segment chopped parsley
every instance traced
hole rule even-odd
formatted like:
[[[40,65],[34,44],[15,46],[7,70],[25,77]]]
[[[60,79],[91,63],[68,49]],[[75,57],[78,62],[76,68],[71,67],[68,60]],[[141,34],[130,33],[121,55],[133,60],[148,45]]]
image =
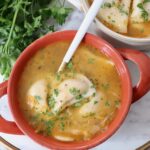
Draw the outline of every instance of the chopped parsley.
[[[64,131],[65,127],[65,123],[63,122],[61,122],[60,125],[61,130]]]
[[[41,113],[44,115],[50,116],[50,117],[54,115],[51,111],[50,113],[49,110],[45,110],[47,111]]]
[[[46,121],[45,120],[45,125],[51,127],[55,126],[54,125],[54,121],[50,120]]]
[[[75,88],[70,88],[69,91],[74,97],[75,95],[75,99],[80,100],[83,98],[82,94],[81,94],[79,89]]]
[[[124,9],[125,6],[123,5],[118,5],[118,8],[121,14],[129,15],[127,14],[129,13],[125,10]]]
[[[53,116],[54,114],[51,112],[47,112],[48,117],[49,116]]]
[[[112,23],[115,23],[117,21],[113,20],[112,19]]]
[[[93,64],[95,60],[94,58],[88,58],[88,64]]]
[[[49,96],[48,99],[48,104],[50,108],[53,108],[54,107],[56,102],[53,96]]]
[[[94,101],[94,104],[97,104],[98,102],[99,101]]]
[[[112,7],[112,3],[106,2],[100,7],[103,8],[111,8]]]
[[[47,135],[50,135],[51,133],[51,131],[54,126],[54,121],[50,120],[46,121],[44,123],[46,127]]]
[[[36,114],[36,115],[30,117],[32,118],[30,118],[32,122],[38,121],[40,114]]]
[[[59,95],[59,93],[58,89],[54,89],[54,95],[57,96]]]
[[[75,97],[77,100],[80,100],[84,97],[80,94]]]
[[[73,70],[73,64],[71,60],[68,64],[67,62],[67,68],[71,70],[72,68]]]
[[[90,79],[90,80],[92,83],[91,88],[96,88],[99,84],[98,80],[96,79]]]
[[[78,102],[74,104],[73,107],[81,107],[83,105],[79,102]]]
[[[106,2],[100,7],[102,8],[106,9],[104,8],[110,8],[114,7],[118,8],[120,13],[123,14],[128,15],[128,12],[125,10],[124,9],[125,5],[123,4],[121,5],[117,3],[116,4],[114,0],[112,3],[108,2]],[[113,19],[112,22],[114,23]],[[107,18],[110,19],[112,18]]]
[[[42,100],[41,99],[41,97],[37,95],[33,97],[38,101]]]
[[[118,107],[120,106],[120,101],[119,100],[115,100],[115,106]]]
[[[67,119],[67,116],[62,116],[58,118],[60,119],[58,120],[61,120],[62,121]]]
[[[95,91],[92,95],[94,98],[96,95]]]
[[[57,73],[56,76],[56,80],[59,81],[60,81],[61,77],[60,73]]]
[[[136,6],[141,9],[141,16],[144,20],[145,22],[148,21],[148,17],[149,15],[147,11],[145,10],[144,5],[145,3],[150,2],[149,0],[146,0],[142,3],[140,3]]]
[[[70,88],[69,91],[72,95],[76,96],[80,94],[80,90],[74,87],[72,88]]]
[[[102,83],[101,85],[104,90],[105,88],[105,90],[109,89],[109,84],[107,83]]]
[[[109,101],[106,101],[105,103],[105,107],[106,105],[107,107],[111,105],[110,104]]]

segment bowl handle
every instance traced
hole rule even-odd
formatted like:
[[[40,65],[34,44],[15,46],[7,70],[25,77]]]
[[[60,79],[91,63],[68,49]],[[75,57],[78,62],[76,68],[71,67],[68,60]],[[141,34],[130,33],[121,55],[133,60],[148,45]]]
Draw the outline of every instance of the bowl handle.
[[[67,1],[80,10],[82,10],[82,7],[81,0],[67,0]]]
[[[144,53],[137,50],[130,49],[126,48],[120,48],[118,49],[117,49],[123,57],[125,59],[132,61],[138,66],[140,74],[140,78],[139,81],[135,87],[133,87],[133,99],[132,103],[136,102],[138,100],[147,93],[150,89],[150,58],[145,54]]]
[[[10,134],[19,134],[17,135],[23,134],[14,122],[9,121],[5,120],[0,114],[0,132],[2,132]],[[6,81],[0,84],[0,98],[5,95],[7,94],[7,89],[8,81]]]

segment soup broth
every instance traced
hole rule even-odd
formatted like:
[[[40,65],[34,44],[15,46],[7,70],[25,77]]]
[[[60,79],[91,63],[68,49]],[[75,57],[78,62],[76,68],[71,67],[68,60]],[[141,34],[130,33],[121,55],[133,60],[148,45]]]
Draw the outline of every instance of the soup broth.
[[[120,105],[121,99],[121,85],[119,76],[115,67],[113,63],[104,55],[97,49],[83,43],[80,45],[72,59],[67,65],[63,72],[57,73],[58,68],[71,42],[64,41],[54,43],[38,51],[29,61],[25,67],[19,82],[18,89],[19,104],[24,116],[37,133],[42,134],[46,136],[51,136],[56,139],[63,141],[81,141],[90,139],[97,134],[105,132],[116,115]],[[77,74],[81,74],[85,76],[89,79],[93,86],[100,95],[97,101],[95,97],[97,93],[93,93],[91,97],[95,99],[91,105],[90,103],[89,108],[92,104],[93,109],[97,104],[99,109],[95,112],[81,113],[81,110],[88,111],[89,107],[85,108],[86,104],[90,101],[89,97],[87,98],[83,98],[82,95],[77,95],[76,99],[79,101],[71,105],[66,107],[60,112],[53,113],[52,108],[56,105],[55,100],[50,97],[53,92],[57,97],[60,94],[58,89],[58,85],[64,81],[68,79],[73,79]],[[45,92],[48,94],[45,96],[46,100],[44,103],[44,97],[40,96],[34,91],[32,96],[29,94],[33,85],[34,85],[36,90],[41,89],[37,93]],[[69,91],[75,95],[79,90],[74,89]],[[46,82],[46,87],[42,88],[42,80]],[[40,86],[36,87],[37,82],[41,82]]]

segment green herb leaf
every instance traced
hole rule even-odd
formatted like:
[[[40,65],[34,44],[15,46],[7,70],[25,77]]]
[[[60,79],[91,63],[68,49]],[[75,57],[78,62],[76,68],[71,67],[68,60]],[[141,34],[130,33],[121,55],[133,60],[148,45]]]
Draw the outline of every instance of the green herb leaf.
[[[99,101],[94,101],[94,104],[97,104],[98,102]]]
[[[69,14],[72,9],[68,8],[58,7],[54,7],[51,9],[52,15],[61,26],[65,21],[65,19],[68,15],[68,12]]]
[[[67,68],[71,70],[73,68],[73,64],[71,60],[68,64],[67,62]]]
[[[61,80],[61,76],[60,73],[56,73],[56,80],[59,81]]]
[[[48,104],[50,108],[53,108],[54,107],[56,102],[53,96],[49,96],[51,97],[48,97]]]
[[[58,89],[54,89],[54,93],[56,97],[57,95],[58,97],[59,93]]]
[[[150,0],[144,0],[143,4],[144,2],[144,4],[150,2]]]
[[[125,7],[123,3],[122,5],[118,5],[118,8],[121,14],[129,15],[128,14],[128,13],[125,9]]]
[[[109,107],[110,105],[109,101],[106,101],[105,104],[106,107]]]
[[[108,2],[106,2],[100,7],[103,8],[111,8],[112,6],[112,4]]]
[[[147,11],[146,11],[144,7],[144,3],[140,3],[136,6],[139,7],[141,10],[141,17],[145,20],[143,21],[148,21],[148,17],[149,15]]]
[[[88,61],[89,64],[93,64],[95,60],[94,58],[89,58]]]
[[[115,105],[117,108],[120,107],[120,100],[115,100]]]
[[[80,100],[84,97],[80,94],[76,96],[75,99]]]
[[[36,100],[40,101],[41,99],[41,97],[37,95],[35,96],[34,96]]]
[[[47,135],[51,135],[51,130],[53,129],[55,122],[52,120],[47,120],[49,121],[45,121],[44,123],[46,127]]]
[[[60,125],[61,130],[64,131],[65,127],[65,126],[64,122],[61,122]]]
[[[101,85],[103,89],[108,90],[110,85],[108,84],[110,83],[102,83]]]
[[[78,102],[74,104],[73,107],[81,107],[83,105],[79,102]]]
[[[64,2],[57,0],[6,0],[2,0],[0,3],[0,74],[2,74],[5,79],[7,79],[16,60],[22,51],[31,43],[38,38],[49,32],[53,32],[55,29],[55,27],[64,23],[66,18],[71,11],[71,9],[64,6]],[[53,20],[55,21],[48,22],[49,19]]]
[[[76,96],[76,95],[80,94],[80,90],[76,88],[72,87],[74,88],[70,88],[69,90],[72,95]]]
[[[96,95],[95,91],[92,96],[95,97]]]

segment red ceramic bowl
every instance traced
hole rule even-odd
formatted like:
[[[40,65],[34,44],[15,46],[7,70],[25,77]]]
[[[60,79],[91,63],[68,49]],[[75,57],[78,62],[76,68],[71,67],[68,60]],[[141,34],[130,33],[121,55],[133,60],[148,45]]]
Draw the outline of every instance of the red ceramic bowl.
[[[69,40],[71,41],[74,37],[77,31],[63,31],[49,34],[48,34],[34,42],[25,49],[18,59],[14,67],[9,80],[4,83],[0,84],[0,97],[7,93],[8,94],[9,104],[10,109],[15,121],[15,123],[7,121],[0,116],[0,132],[3,132],[13,134],[25,134],[38,143],[51,149],[64,150],[73,150],[88,149],[97,145],[107,140],[110,136],[114,134],[115,132],[120,126],[124,120],[128,112],[130,106],[132,102],[134,102],[143,96],[147,92],[150,90],[150,58],[143,53],[139,51],[124,48],[118,49],[113,48],[112,46],[102,39],[91,34],[87,34],[83,40],[83,42],[88,44],[98,49],[103,53],[109,57],[114,63],[116,67],[121,80],[122,88],[122,92],[121,107],[118,111],[117,115],[110,125],[107,131],[94,137],[90,141],[74,142],[61,142],[54,139],[50,137],[45,137],[34,132],[33,128],[32,128],[24,118],[22,114],[18,104],[17,91],[18,81],[23,70],[25,65],[28,61],[37,51],[46,46],[55,42],[60,41]],[[139,68],[140,74],[140,80],[137,85],[133,89],[132,86],[130,76],[128,69],[125,63],[124,59],[130,60],[137,64]]]

